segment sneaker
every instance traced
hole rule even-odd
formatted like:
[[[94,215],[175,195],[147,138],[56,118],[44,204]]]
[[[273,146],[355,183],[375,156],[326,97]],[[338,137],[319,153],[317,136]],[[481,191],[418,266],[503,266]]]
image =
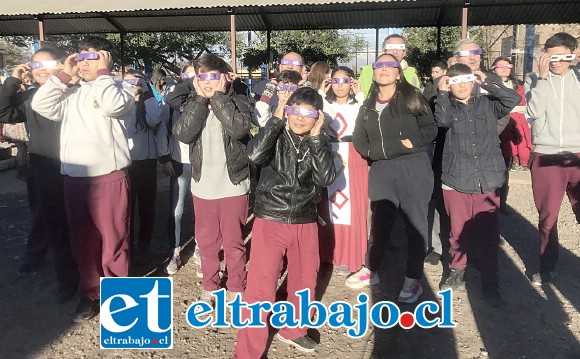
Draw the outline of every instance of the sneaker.
[[[199,249],[199,247],[196,243],[196,246],[194,250],[193,256],[194,262],[196,265],[201,266],[201,261]]]
[[[196,269],[196,276],[199,278],[203,278],[203,273],[201,267],[202,266],[197,266]]]
[[[501,297],[497,288],[493,288],[493,289],[484,290],[483,292],[484,296],[484,299],[487,304],[494,308],[500,308],[504,303]]]
[[[341,265],[334,266],[333,271],[333,273],[339,275],[343,276],[347,276],[351,274],[351,273],[348,269],[348,265],[343,264]]]
[[[305,352],[313,352],[317,344],[312,338],[307,335],[293,340],[287,339],[283,337],[277,333],[276,336],[277,339],[285,343],[289,344],[293,346],[299,350]]]
[[[100,308],[99,304],[100,304],[98,299],[90,299],[82,296],[79,302],[74,313],[73,321],[77,323],[81,323],[86,321],[92,318],[98,314]]]
[[[399,294],[398,301],[402,303],[411,304],[416,302],[421,294],[423,294],[423,290],[420,281],[421,280],[405,277],[405,281],[402,289]]]
[[[547,272],[540,272],[533,274],[532,278],[531,279],[532,284],[536,285],[537,286],[541,286],[550,284],[557,274],[555,271],[551,271]]]
[[[424,262],[433,265],[438,265],[441,259],[441,255],[440,254],[433,251],[432,250],[426,257]]]
[[[452,268],[449,276],[441,286],[441,290],[449,289],[458,290],[465,288],[465,281],[464,277],[465,275],[465,271],[461,269],[456,269]]]
[[[346,279],[345,284],[348,287],[352,289],[361,289],[368,286],[373,285],[379,284],[380,280],[376,273],[371,271],[365,267],[363,267],[356,273],[355,273]]]
[[[512,163],[509,170],[512,172],[517,172],[521,171],[521,166],[515,163]]]
[[[178,272],[178,271],[181,266],[181,261],[180,254],[173,254],[172,258],[166,268],[166,272],[168,275],[172,275]]]

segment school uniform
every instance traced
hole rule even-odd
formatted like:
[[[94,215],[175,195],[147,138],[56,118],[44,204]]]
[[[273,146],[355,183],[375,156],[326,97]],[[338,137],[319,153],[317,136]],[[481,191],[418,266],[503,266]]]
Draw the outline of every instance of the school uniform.
[[[498,122],[507,115],[522,99],[516,92],[501,85],[501,79],[498,83],[488,77],[481,87],[494,97],[482,96],[471,96],[467,104],[458,101],[446,91],[439,91],[435,107],[435,119],[438,126],[447,128],[442,161],[442,184],[445,207],[450,219],[450,249],[451,259],[450,268],[465,270],[467,263],[467,240],[472,238],[478,241],[479,247],[481,277],[484,290],[495,291],[498,285],[499,206],[499,188],[505,183],[505,165],[499,145]]]
[[[80,86],[68,88],[70,77],[62,71],[58,77],[51,77],[37,92],[31,104],[32,109],[48,119],[61,122],[60,147],[61,172],[64,176],[64,196],[72,251],[79,266],[80,280],[79,291],[82,298],[99,299],[100,277],[123,277],[128,275],[130,211],[130,192],[127,170],[131,160],[124,124],[134,115],[134,101],[132,93],[116,85],[108,70],[99,70],[97,79],[90,82],[81,81]]]
[[[336,173],[328,140],[321,136],[306,136],[301,140],[287,128],[285,121],[273,116],[249,144],[247,152],[250,163],[263,166],[256,192],[256,199],[254,212],[256,219],[253,226],[252,241],[252,255],[250,260],[247,287],[242,300],[248,303],[263,301],[275,302],[277,285],[285,255],[288,260],[288,301],[293,304],[298,314],[299,302],[295,292],[304,289],[310,289],[310,300],[314,300],[314,293],[319,265],[319,253],[317,233],[317,211],[316,204],[320,199],[321,188],[330,185],[335,178]],[[263,328],[243,328],[238,332],[234,358],[242,359],[261,358],[266,348],[268,337],[268,327]],[[305,336],[308,328],[293,328],[283,327],[278,334],[289,341]],[[263,312],[261,319],[266,323],[268,314]],[[248,319],[249,313],[245,310],[241,315]]]

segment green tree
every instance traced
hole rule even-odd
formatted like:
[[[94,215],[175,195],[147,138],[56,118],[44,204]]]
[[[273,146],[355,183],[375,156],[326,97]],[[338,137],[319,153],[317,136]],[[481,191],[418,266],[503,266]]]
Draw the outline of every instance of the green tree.
[[[355,56],[356,52],[362,50],[365,45],[362,35],[356,34],[351,34],[345,31],[333,30],[323,30],[311,31],[301,30],[291,31],[271,31],[271,47],[275,61],[287,52],[294,51],[301,54],[307,63],[313,63],[317,61],[325,61],[332,65],[336,65],[340,61],[346,61]],[[248,46],[244,47],[240,53],[243,60],[243,65],[253,70],[268,62],[266,32],[257,32],[255,38]]]
[[[130,33],[125,35],[125,65],[133,64],[142,69],[145,62],[159,66],[163,66],[175,72],[179,72],[179,63],[188,62],[198,57],[204,52],[218,52],[226,55],[230,53],[230,36],[228,32],[166,32],[162,33]],[[45,38],[46,42],[58,47],[69,53],[77,52],[79,44],[86,35],[47,35]],[[6,37],[6,40],[17,47],[24,48],[30,46],[34,41],[33,37],[20,36]],[[121,63],[120,42],[120,33],[103,35],[115,45],[115,59],[117,63]]]
[[[15,46],[12,44],[3,40],[0,40],[0,53],[2,56],[4,64],[9,70],[16,65],[24,63],[28,61],[31,55],[26,49]]]
[[[437,56],[437,27],[426,27],[424,28],[405,28],[402,34],[406,37],[408,47],[407,60],[412,66],[416,67],[421,76],[429,76],[431,72],[431,64],[436,61],[441,60],[445,62],[452,54],[454,46],[461,38],[461,27],[442,27],[441,32],[441,57]],[[481,27],[474,27],[469,29],[470,38],[474,39],[484,50],[488,50],[483,31]]]

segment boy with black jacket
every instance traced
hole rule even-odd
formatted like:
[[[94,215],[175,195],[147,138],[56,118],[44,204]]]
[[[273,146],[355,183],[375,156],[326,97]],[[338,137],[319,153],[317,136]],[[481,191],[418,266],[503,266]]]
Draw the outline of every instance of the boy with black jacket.
[[[242,230],[246,223],[248,207],[249,169],[245,151],[250,135],[251,108],[246,96],[236,94],[230,81],[228,64],[214,54],[205,54],[194,63],[196,76],[192,79],[194,89],[183,106],[181,117],[173,126],[173,133],[183,143],[190,144],[190,159],[192,170],[191,190],[193,198],[196,223],[195,236],[200,249],[203,291],[202,300],[211,302],[210,292],[219,289],[220,283],[219,271],[220,267],[219,253],[223,245],[224,254],[228,269],[227,287],[230,292],[239,293],[244,291],[246,280],[246,250],[242,234]]]
[[[497,121],[507,115],[521,101],[521,97],[513,90],[493,81],[480,71],[472,71],[466,64],[456,64],[449,68],[447,75],[439,80],[439,89],[435,109],[435,119],[438,126],[447,128],[442,165],[442,184],[445,207],[450,219],[450,235],[451,273],[442,287],[458,289],[464,286],[464,273],[467,262],[467,238],[475,238],[479,241],[481,250],[479,265],[481,272],[482,287],[485,298],[491,306],[500,306],[501,300],[498,290],[499,205],[499,189],[505,182],[505,165],[499,146]],[[483,88],[494,97],[474,96],[472,92],[476,81]]]
[[[263,166],[257,189],[254,213],[256,217],[253,227],[252,252],[247,285],[243,300],[248,304],[265,301],[275,302],[277,284],[285,254],[288,260],[288,301],[299,311],[299,301],[295,291],[310,289],[310,300],[314,300],[314,293],[319,265],[319,248],[317,230],[317,203],[320,199],[321,188],[329,185],[334,181],[336,174],[329,139],[320,134],[324,122],[322,98],[315,89],[306,87],[297,90],[288,98],[287,103],[281,98],[274,115],[248,145],[247,155],[251,163]],[[234,358],[261,358],[266,348],[268,337],[268,328],[242,328],[238,334]],[[306,352],[312,352],[316,344],[307,334],[307,327],[284,328],[277,335],[278,339]],[[261,320],[265,323],[269,313],[262,312]]]

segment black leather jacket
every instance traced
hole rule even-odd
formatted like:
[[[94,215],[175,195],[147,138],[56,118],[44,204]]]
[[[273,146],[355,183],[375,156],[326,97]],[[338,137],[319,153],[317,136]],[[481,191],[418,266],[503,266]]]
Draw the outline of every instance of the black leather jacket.
[[[214,114],[221,123],[223,131],[223,137],[226,159],[226,165],[229,177],[232,183],[236,185],[249,178],[249,168],[245,153],[246,145],[251,137],[250,132],[251,106],[246,96],[237,94],[230,88],[227,94],[217,91],[209,102]],[[173,125],[173,133],[183,143],[190,144],[190,159],[192,167],[192,177],[196,182],[200,181],[203,158],[203,149],[201,139],[201,133],[205,127],[206,121],[210,112],[207,98],[191,93],[182,107],[182,113],[180,119]]]
[[[316,136],[305,136],[301,142],[296,135],[287,130],[284,121],[276,117],[272,117],[253,139],[249,142],[247,150],[249,161],[254,164],[262,166],[259,183],[257,187],[254,212],[257,217],[281,223],[296,224],[317,222],[317,204],[321,197],[321,187],[326,187],[334,181],[336,174],[330,140],[322,135]]]

